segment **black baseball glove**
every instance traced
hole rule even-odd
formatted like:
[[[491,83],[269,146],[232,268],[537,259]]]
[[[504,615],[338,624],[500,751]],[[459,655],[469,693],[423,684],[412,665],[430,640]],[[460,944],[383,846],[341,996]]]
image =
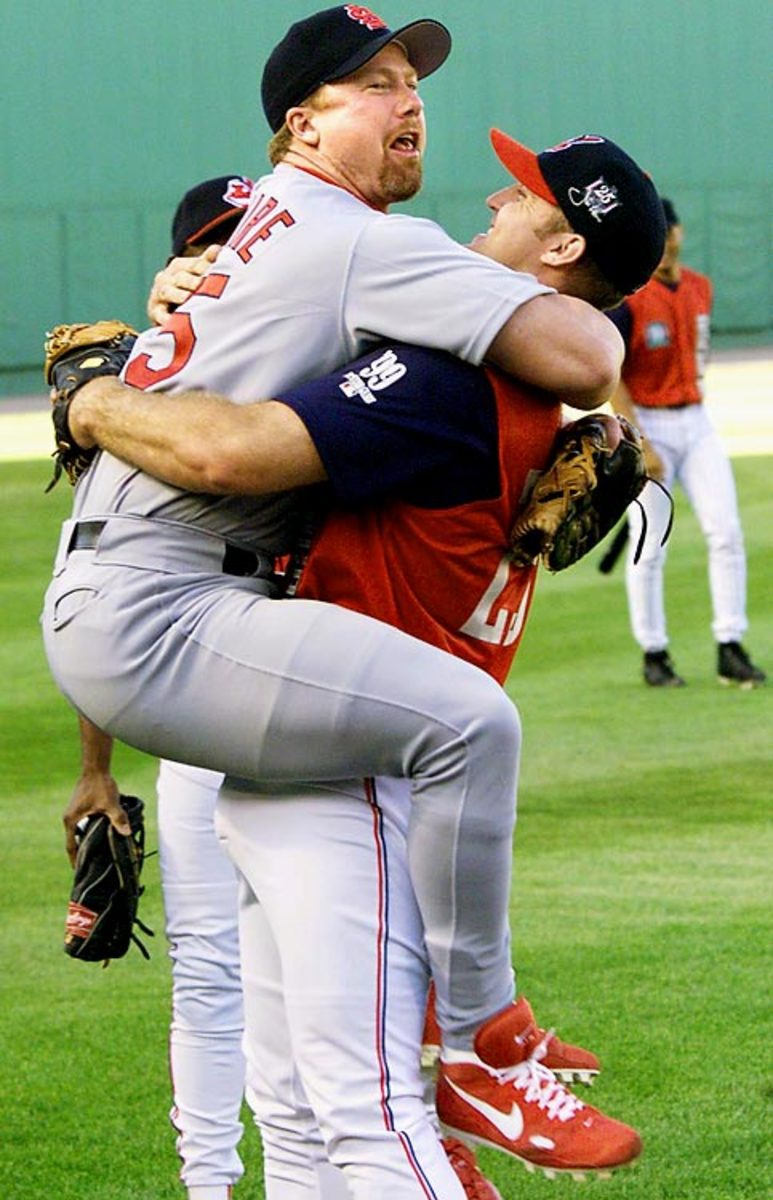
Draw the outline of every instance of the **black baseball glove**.
[[[133,931],[136,924],[148,937],[154,934],[138,919],[137,910],[142,890],[140,879],[145,853],[143,802],[135,797],[122,795],[119,800],[127,814],[131,829],[130,836],[119,833],[104,814],[94,814],[79,823],[76,832],[77,850],[73,881],[65,928],[64,949],[70,956],[89,961],[101,961],[106,966],[110,959],[124,957],[133,941],[147,959],[148,953]]]
[[[621,518],[630,504],[637,499],[647,480],[640,435],[624,417],[592,413],[566,425],[557,434],[551,463],[537,480],[526,506],[518,516],[511,535],[512,559],[517,566],[526,566],[540,558],[553,573],[565,569],[593,549]]]
[[[138,332],[117,319],[87,324],[60,324],[48,333],[46,338],[44,372],[46,381],[52,389],[52,414],[56,447],[53,453],[55,461],[54,476],[45,491],[51,491],[64,471],[73,485],[88,468],[98,448],[83,449],[74,441],[69,427],[68,412],[73,395],[82,384],[97,376],[120,374],[130,354]]]

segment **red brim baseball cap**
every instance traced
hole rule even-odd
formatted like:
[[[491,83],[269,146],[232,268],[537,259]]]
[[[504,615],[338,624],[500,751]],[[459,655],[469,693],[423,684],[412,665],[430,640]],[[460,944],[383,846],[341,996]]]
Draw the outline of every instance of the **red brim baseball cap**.
[[[540,168],[537,153],[497,129],[492,129],[489,134],[493,148],[503,166],[521,183],[550,204],[557,206],[558,202],[551,190]]]
[[[560,208],[573,230],[585,238],[587,250],[609,282],[627,295],[647,282],[662,257],[665,242],[666,222],[662,204],[651,177],[620,147],[600,134],[583,134],[536,153],[495,128],[490,135],[494,150],[503,166],[522,184],[542,199]]]

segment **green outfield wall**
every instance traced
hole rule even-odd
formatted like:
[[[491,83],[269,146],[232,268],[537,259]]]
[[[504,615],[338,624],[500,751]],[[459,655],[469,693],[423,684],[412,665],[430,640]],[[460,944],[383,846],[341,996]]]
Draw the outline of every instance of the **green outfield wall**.
[[[5,51],[0,83],[2,306],[0,317],[0,394],[39,391],[42,332],[54,323],[117,316],[143,324],[144,299],[153,275],[167,255],[171,214],[181,193],[198,180],[222,173],[262,174],[268,130],[258,102],[262,61],[290,22],[325,4],[255,0],[56,0],[3,0]],[[425,189],[409,210],[438,219],[454,236],[465,240],[487,222],[483,198],[507,179],[488,146],[488,127],[497,125],[538,149],[571,135],[600,131],[620,142],[650,170],[660,189],[674,200],[687,229],[685,259],[715,279],[715,329],[727,339],[773,339],[773,91],[773,3],[764,0],[542,0],[534,2],[443,0],[428,5],[387,0],[374,7],[393,27],[424,15],[445,21],[455,38],[448,64],[423,85],[430,133]]]

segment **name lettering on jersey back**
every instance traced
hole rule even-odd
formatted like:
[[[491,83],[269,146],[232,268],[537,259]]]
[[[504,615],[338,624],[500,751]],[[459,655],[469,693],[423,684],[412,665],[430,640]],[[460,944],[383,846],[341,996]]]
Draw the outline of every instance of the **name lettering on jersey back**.
[[[347,398],[359,397],[367,404],[376,403],[377,397],[374,393],[388,387],[403,377],[407,371],[406,365],[399,360],[396,353],[391,348],[376,358],[368,365],[357,371],[347,371],[338,387]]]
[[[245,263],[251,261],[253,248],[258,243],[265,242],[272,234],[277,227],[288,228],[295,224],[295,220],[287,209],[278,210],[278,200],[261,192],[253,202],[251,213],[240,227],[237,236],[228,243]]]

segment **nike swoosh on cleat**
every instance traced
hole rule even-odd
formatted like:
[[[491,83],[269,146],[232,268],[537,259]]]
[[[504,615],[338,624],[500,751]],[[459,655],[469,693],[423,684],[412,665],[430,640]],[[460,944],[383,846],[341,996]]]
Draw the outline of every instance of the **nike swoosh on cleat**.
[[[462,1089],[446,1076],[446,1082],[460,1098],[478,1112],[496,1128],[507,1140],[515,1141],[523,1134],[524,1122],[519,1106],[514,1102],[509,1113],[504,1112],[474,1095]]]

